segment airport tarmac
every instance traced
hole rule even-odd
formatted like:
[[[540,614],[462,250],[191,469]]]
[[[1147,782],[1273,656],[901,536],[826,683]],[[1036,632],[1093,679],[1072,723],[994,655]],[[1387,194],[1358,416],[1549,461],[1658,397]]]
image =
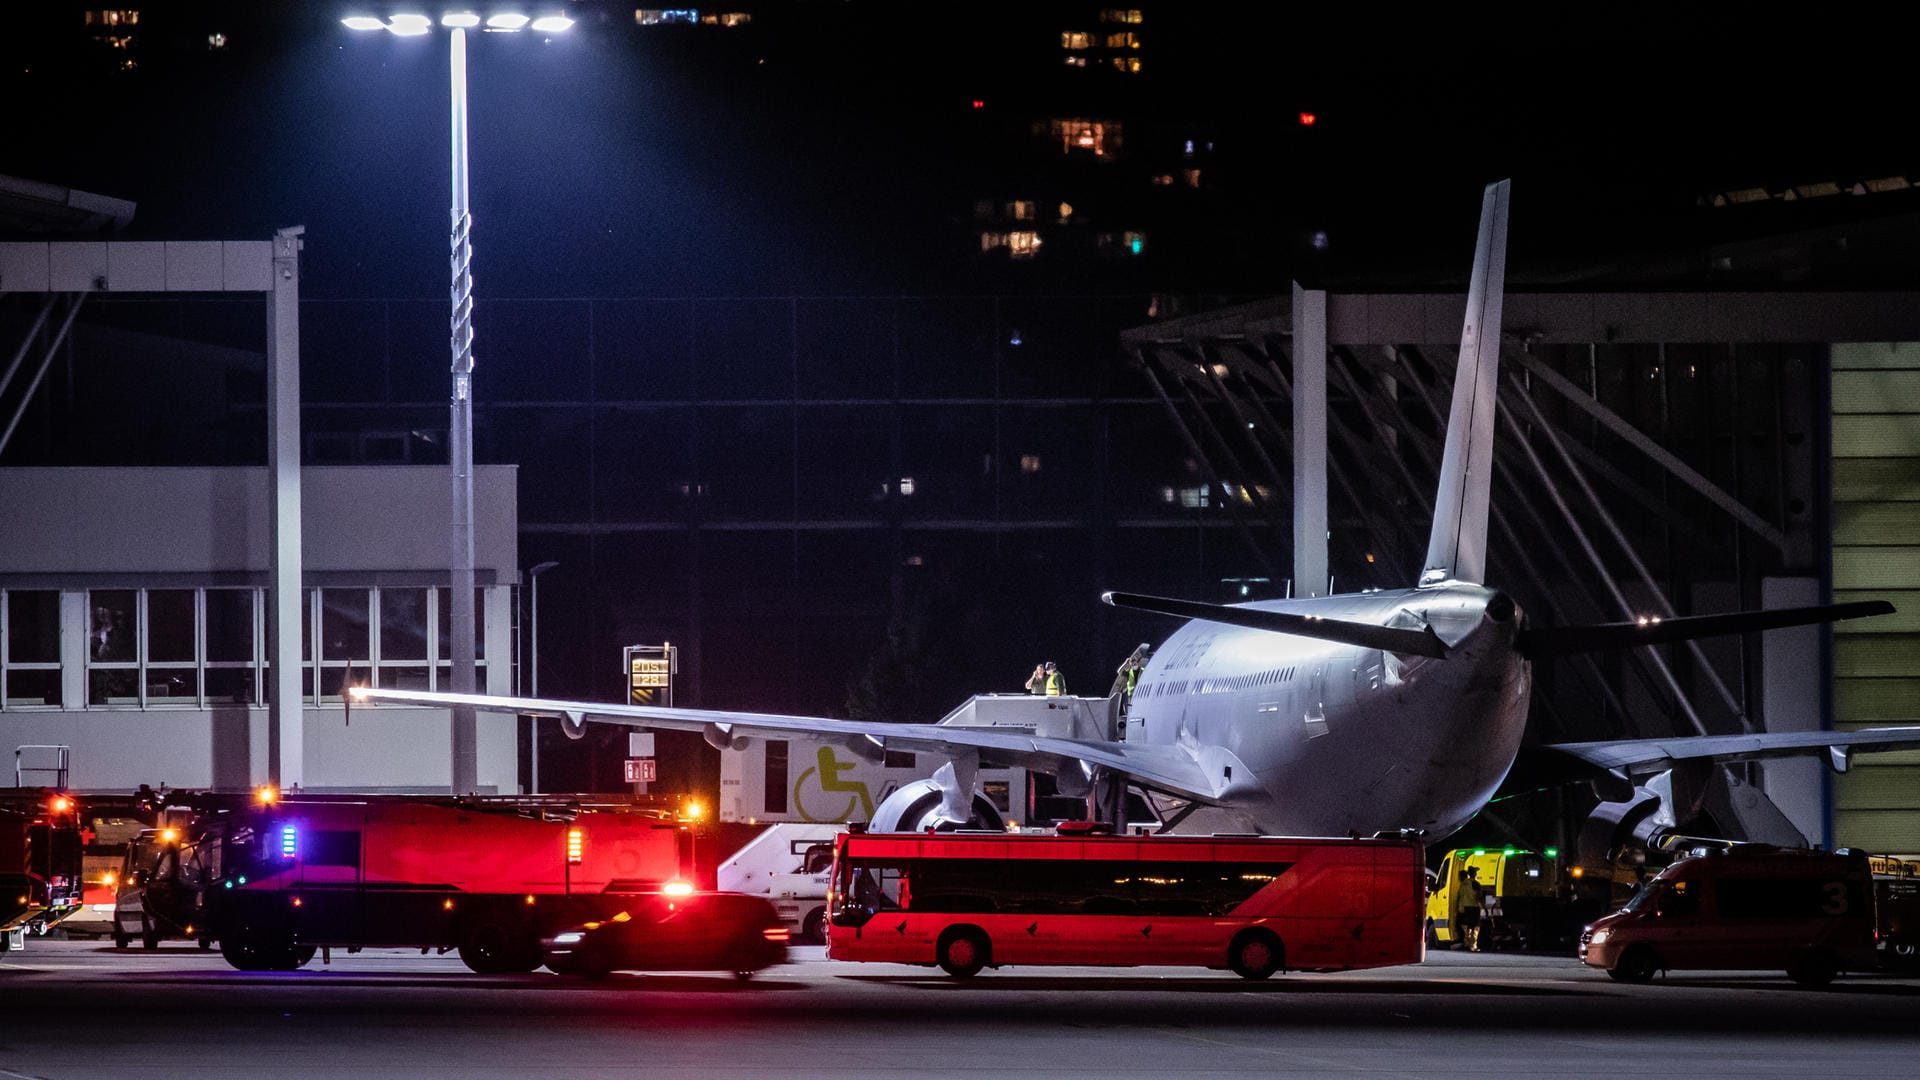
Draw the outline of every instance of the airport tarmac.
[[[120,951],[102,942],[30,939],[24,951],[0,955],[0,1076],[63,1080],[117,1075],[435,1077],[1084,1077],[1088,1078],[1311,1077],[1353,1073],[1406,1078],[1906,1075],[1920,1052],[1920,979],[1857,975],[1811,991],[1774,974],[1704,973],[1624,987],[1566,957],[1436,952],[1421,966],[1338,974],[1287,974],[1256,984],[1223,973],[1181,969],[1005,968],[959,983],[933,969],[827,962],[820,948],[794,948],[793,961],[742,984],[725,974],[621,975],[597,983],[548,975],[476,977],[451,957],[381,949],[282,974],[240,973],[190,944]]]

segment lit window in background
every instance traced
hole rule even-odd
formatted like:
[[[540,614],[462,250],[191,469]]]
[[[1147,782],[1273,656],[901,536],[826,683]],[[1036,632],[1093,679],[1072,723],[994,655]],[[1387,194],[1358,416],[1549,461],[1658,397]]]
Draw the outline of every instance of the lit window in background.
[[[226,47],[228,40],[224,33],[215,32],[208,35],[208,45],[210,50],[220,50]]]
[[[1106,42],[1107,47],[1114,48],[1138,49],[1140,45],[1138,36],[1131,32],[1121,32],[1108,35]]]
[[[1035,204],[1029,200],[1016,200],[1007,204],[1007,216],[1013,220],[1026,221],[1033,220],[1035,215]]]
[[[1127,73],[1140,73],[1142,66],[1141,60],[1137,57],[1114,57],[1111,62],[1115,68]]]
[[[1034,474],[1041,470],[1041,460],[1038,454],[1022,454],[1020,458],[1020,471],[1024,474]]]
[[[1119,122],[1075,118],[1071,119],[1053,119],[1035,127],[1036,133],[1059,140],[1062,153],[1072,154],[1077,151],[1088,151],[1097,157],[1104,157],[1118,152],[1121,146],[1122,126]]]
[[[1083,31],[1070,31],[1061,33],[1061,48],[1068,50],[1083,50],[1089,48],[1090,41],[1089,34]]]
[[[1102,9],[1098,20],[1105,23],[1115,23],[1135,25],[1141,24],[1143,20],[1141,9]]]
[[[1042,245],[1042,241],[1038,233],[1031,231],[1015,231],[1008,234],[1008,247],[1011,258],[1024,259],[1035,257]]]

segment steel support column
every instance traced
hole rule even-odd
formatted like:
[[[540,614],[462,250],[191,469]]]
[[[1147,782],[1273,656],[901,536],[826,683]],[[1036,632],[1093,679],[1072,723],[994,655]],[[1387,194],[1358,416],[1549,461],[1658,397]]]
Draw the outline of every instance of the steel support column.
[[[1297,282],[1292,285],[1293,433],[1293,540],[1296,595],[1306,597],[1326,595],[1328,588],[1327,420],[1326,413],[1327,299],[1324,290],[1305,290]]]
[[[303,783],[304,726],[301,647],[302,577],[301,432],[299,361],[299,257],[304,229],[293,227],[277,231],[272,248],[272,282],[267,311],[267,373],[270,576],[266,616],[268,660],[268,779],[276,786],[287,790]]]

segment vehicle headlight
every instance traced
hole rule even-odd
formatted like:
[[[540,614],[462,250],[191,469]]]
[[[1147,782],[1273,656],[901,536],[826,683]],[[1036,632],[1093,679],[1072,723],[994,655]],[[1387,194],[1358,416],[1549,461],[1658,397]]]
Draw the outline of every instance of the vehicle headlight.
[[[558,934],[552,939],[554,945],[574,945],[584,941],[584,933],[576,931],[571,931]]]
[[[1592,932],[1589,943],[1593,945],[1599,945],[1604,943],[1609,938],[1610,934],[1609,930],[1601,929]]]

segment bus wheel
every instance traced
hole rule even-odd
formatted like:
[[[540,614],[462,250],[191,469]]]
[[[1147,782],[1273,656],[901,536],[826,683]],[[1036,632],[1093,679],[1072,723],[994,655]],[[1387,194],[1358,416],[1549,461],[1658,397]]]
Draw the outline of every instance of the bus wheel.
[[[1839,965],[1833,953],[1826,949],[1813,949],[1804,954],[1788,972],[1789,977],[1797,984],[1808,986],[1826,986],[1838,975]]]
[[[825,912],[823,908],[817,908],[807,914],[802,924],[801,938],[810,944],[826,944]]]
[[[984,932],[974,926],[948,928],[939,938],[936,947],[937,964],[950,975],[956,978],[968,978],[978,973],[989,960],[989,942]]]
[[[220,948],[223,957],[233,968],[244,971],[258,971],[271,970],[279,956],[274,937],[254,927],[241,927],[220,937]]]
[[[1623,953],[1614,967],[1608,970],[1609,977],[1618,982],[1642,984],[1650,982],[1660,967],[1658,956],[1649,946],[1637,945],[1629,948]]]
[[[128,949],[131,943],[131,936],[117,929],[112,933],[112,938],[115,948],[122,949]]]
[[[143,916],[142,920],[141,939],[143,950],[157,950],[161,940],[161,933]]]
[[[1228,966],[1234,972],[1247,980],[1266,980],[1280,968],[1284,959],[1284,951],[1281,942],[1269,932],[1262,930],[1250,930],[1236,937],[1229,948]]]

